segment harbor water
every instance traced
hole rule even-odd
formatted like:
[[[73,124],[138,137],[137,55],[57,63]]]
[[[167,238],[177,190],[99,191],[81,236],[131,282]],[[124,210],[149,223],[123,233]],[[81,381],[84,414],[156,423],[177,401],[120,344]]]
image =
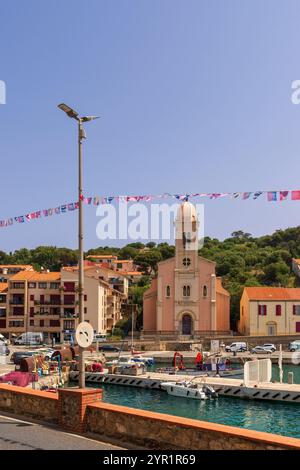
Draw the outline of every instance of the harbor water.
[[[103,388],[103,401],[108,403],[115,404],[173,415],[244,428],[271,433],[300,438],[300,406],[296,404],[290,404],[277,402],[257,401],[253,401],[227,397],[220,397],[216,400],[211,400],[201,401],[169,396],[166,392],[157,390],[150,390],[138,388],[114,385],[108,385],[104,384],[96,386]],[[287,371],[294,371],[294,383],[300,383],[300,366],[294,366],[288,365],[284,367],[284,381],[287,381]],[[273,366],[273,377],[276,381],[279,378],[278,367]]]

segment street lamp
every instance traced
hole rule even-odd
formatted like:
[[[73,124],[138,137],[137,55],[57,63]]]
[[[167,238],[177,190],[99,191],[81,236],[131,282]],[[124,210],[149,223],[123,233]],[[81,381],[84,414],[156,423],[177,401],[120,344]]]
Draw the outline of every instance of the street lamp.
[[[67,114],[70,118],[75,119],[78,123],[78,202],[79,206],[78,219],[78,246],[79,250],[78,271],[78,289],[79,311],[79,321],[80,323],[84,321],[84,297],[83,293],[84,287],[83,254],[83,209],[82,172],[82,142],[86,137],[86,135],[82,124],[84,123],[98,118],[98,116],[86,116],[80,117],[77,112],[62,102],[58,107]],[[79,347],[79,388],[85,388],[85,372],[84,349],[85,348]]]

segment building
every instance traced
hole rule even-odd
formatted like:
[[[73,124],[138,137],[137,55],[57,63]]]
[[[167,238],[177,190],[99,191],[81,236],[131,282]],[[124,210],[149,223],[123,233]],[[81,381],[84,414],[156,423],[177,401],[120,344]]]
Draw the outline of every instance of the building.
[[[74,334],[79,321],[78,292],[78,267],[67,267],[58,272],[23,270],[11,275],[7,282],[0,282],[0,332],[5,333],[9,336],[29,331],[43,332],[45,339],[68,340]],[[107,268],[96,267],[93,265],[84,267],[84,310],[85,320],[91,323],[96,333],[105,333],[112,330],[117,321],[121,318],[122,304],[126,301],[128,294],[128,279]]]
[[[0,330],[5,329],[6,327],[6,320],[7,304],[8,284],[4,282],[1,282],[0,285]]]
[[[33,267],[30,265],[13,265],[9,264],[11,265],[0,265],[0,282],[7,282],[9,278],[21,271],[33,271]]]
[[[198,222],[195,208],[190,202],[184,202],[179,209],[175,223],[176,231],[176,248],[174,257],[158,263],[158,277],[152,281],[151,286],[144,294],[143,305],[143,335],[149,334],[194,336],[195,337],[207,334],[228,333],[230,329],[230,297],[228,292],[224,289],[220,278],[216,278],[215,269],[215,263],[203,258],[198,255]]]
[[[86,258],[87,260],[97,264],[103,264],[107,266],[112,268],[112,267],[117,261],[117,256],[115,255],[88,255]]]
[[[128,294],[128,280],[122,276],[116,274],[113,270],[99,266],[94,266],[86,265],[84,269],[84,309],[85,321],[89,322],[97,333],[104,334],[111,331],[115,325],[122,317],[122,304],[126,301]],[[61,283],[65,293],[72,296],[72,300],[77,300],[78,271],[78,267],[72,268],[66,267],[61,270]],[[67,310],[68,315],[75,315],[75,318],[65,320],[61,332],[65,335],[72,333],[76,327],[78,322],[78,309]]]
[[[295,335],[300,333],[300,288],[262,287],[245,287],[240,302],[240,318],[238,326],[238,330],[241,334],[253,336]]]

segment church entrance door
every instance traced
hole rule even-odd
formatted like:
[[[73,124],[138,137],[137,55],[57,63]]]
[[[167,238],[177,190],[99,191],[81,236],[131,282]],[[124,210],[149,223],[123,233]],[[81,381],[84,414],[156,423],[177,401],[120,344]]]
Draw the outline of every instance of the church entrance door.
[[[192,333],[192,319],[190,315],[188,314],[184,314],[182,318],[182,334],[185,335],[191,335]]]

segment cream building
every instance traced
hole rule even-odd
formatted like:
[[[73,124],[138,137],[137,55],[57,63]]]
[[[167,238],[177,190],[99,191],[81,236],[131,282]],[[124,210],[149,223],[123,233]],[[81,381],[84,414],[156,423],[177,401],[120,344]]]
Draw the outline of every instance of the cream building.
[[[300,288],[262,287],[245,287],[240,302],[240,318],[238,326],[238,330],[241,334],[253,336],[295,335],[300,333]]]

